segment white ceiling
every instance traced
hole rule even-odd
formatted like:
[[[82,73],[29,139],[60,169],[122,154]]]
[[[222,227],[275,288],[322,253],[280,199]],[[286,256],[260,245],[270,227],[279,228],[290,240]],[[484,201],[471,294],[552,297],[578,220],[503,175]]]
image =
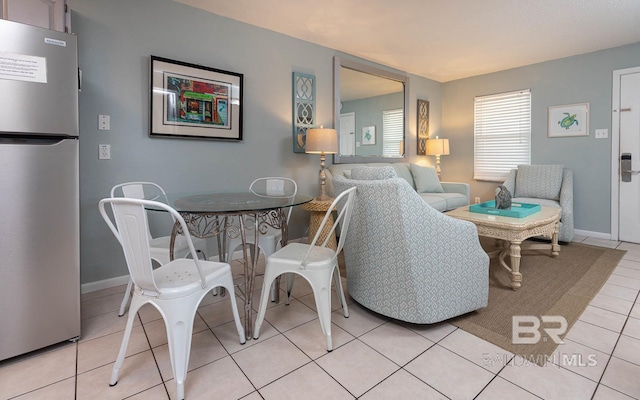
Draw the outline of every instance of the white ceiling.
[[[640,0],[293,0],[174,0],[179,2],[223,16],[341,51],[407,72],[442,82],[483,74],[633,43],[640,42]]]

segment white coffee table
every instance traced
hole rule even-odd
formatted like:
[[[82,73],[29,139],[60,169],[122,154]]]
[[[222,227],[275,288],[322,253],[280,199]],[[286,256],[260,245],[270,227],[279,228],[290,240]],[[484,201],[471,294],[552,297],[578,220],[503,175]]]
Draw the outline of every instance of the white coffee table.
[[[521,287],[522,277],[520,270],[521,245],[524,240],[532,237],[543,236],[551,239],[551,244],[541,243],[527,243],[526,249],[549,249],[551,257],[558,257],[560,249],[558,242],[558,233],[561,210],[554,207],[542,206],[540,211],[522,218],[506,217],[473,212],[469,212],[469,205],[450,211],[445,214],[458,219],[470,221],[476,225],[478,231],[478,235],[498,239],[500,246],[498,250],[488,253],[490,257],[498,256],[501,265],[511,273],[511,289],[516,290]],[[508,253],[510,257],[510,266],[504,260]]]

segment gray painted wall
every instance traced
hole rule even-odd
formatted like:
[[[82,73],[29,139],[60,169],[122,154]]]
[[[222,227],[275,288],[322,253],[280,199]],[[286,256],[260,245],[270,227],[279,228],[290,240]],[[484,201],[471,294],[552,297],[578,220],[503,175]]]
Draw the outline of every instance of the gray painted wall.
[[[138,180],[154,181],[170,191],[215,190],[231,192],[245,190],[255,177],[276,175],[289,176],[297,181],[301,192],[316,194],[318,189],[319,156],[292,153],[292,71],[314,74],[317,79],[317,125],[332,126],[333,56],[340,55],[336,51],[214,15],[168,0],[70,0],[73,31],[78,35],[80,68],[83,72],[83,87],[80,97],[81,282],[88,283],[126,275],[126,268],[120,248],[98,213],[97,204],[100,199],[109,195],[110,188],[117,183]],[[149,138],[148,133],[149,97],[149,55],[154,55],[244,74],[244,141],[238,142]],[[410,75],[410,92],[413,96],[409,109],[411,121],[415,120],[415,95],[432,101],[432,130],[440,128],[440,83]],[[308,212],[296,208],[292,214],[290,238],[302,238],[308,224]],[[107,132],[97,130],[97,114],[111,114],[111,130]],[[112,160],[98,160],[98,146],[102,143],[111,144]],[[411,140],[407,140],[407,154],[415,154],[415,126],[411,126]]]
[[[317,193],[319,156],[292,153],[291,73],[296,71],[314,74],[317,79],[317,124],[332,125],[332,104],[333,56],[348,57],[336,51],[211,14],[168,0],[70,0],[73,31],[78,34],[80,67],[83,71],[83,89],[80,95],[81,270],[83,284],[126,275],[126,267],[120,249],[97,212],[97,202],[108,194],[113,184],[135,180],[153,180],[171,191],[206,190],[243,191],[256,176],[281,175],[295,178],[302,192]],[[430,101],[430,135],[450,138],[452,155],[442,157],[442,180],[447,181],[464,181],[472,184],[472,196],[492,197],[495,183],[473,181],[473,96],[530,87],[532,89],[533,115],[532,159],[534,163],[563,163],[575,171],[576,227],[586,231],[609,233],[610,197],[610,140],[593,139],[595,128],[611,128],[611,79],[613,70],[640,65],[640,43],[632,45],[442,84],[422,77],[409,75],[409,130],[405,143],[409,161],[433,165],[434,157],[416,156],[416,99]],[[216,141],[149,138],[148,133],[149,55],[155,55],[244,74],[244,141],[239,143]],[[589,102],[591,106],[590,136],[579,138],[546,138],[546,109],[548,105]],[[307,226],[308,213],[296,208],[291,219],[291,238],[302,238]],[[97,130],[97,114],[111,114],[111,130],[107,132]],[[98,160],[99,143],[111,144],[112,160]]]
[[[441,157],[443,180],[471,182],[471,197],[480,196],[483,201],[493,199],[496,182],[473,181],[473,138],[474,96],[504,92],[527,88],[531,88],[532,98],[532,141],[531,158],[532,164],[563,164],[574,171],[574,213],[576,229],[599,233],[610,234],[611,141],[612,71],[640,65],[640,43],[629,45],[480,76],[448,82],[442,85],[443,95],[442,112],[443,136],[450,139],[451,155]],[[550,106],[590,102],[590,135],[586,137],[547,138],[547,107]],[[604,128],[609,129],[609,139],[594,139],[594,130]]]

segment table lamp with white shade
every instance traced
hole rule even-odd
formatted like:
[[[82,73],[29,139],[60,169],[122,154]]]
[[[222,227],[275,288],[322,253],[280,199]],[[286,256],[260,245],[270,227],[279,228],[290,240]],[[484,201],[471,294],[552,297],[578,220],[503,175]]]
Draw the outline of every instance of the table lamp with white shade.
[[[437,135],[435,139],[428,139],[426,142],[426,155],[436,155],[436,172],[439,177],[441,173],[440,162],[440,155],[449,155],[449,143],[448,139],[439,139]]]
[[[325,171],[325,154],[334,154],[338,152],[338,135],[336,129],[323,128],[322,126],[319,128],[308,129],[306,135],[305,152],[312,154],[321,154],[320,185],[320,195],[315,199],[322,200],[328,200],[330,196],[326,196],[325,187],[326,176]]]

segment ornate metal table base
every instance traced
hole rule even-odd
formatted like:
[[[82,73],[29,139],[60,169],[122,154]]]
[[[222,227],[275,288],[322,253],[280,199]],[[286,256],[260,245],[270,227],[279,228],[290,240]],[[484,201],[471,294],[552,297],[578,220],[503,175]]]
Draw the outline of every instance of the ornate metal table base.
[[[184,212],[180,213],[184,219],[192,236],[203,239],[216,237],[218,246],[218,257],[220,262],[230,262],[226,258],[226,237],[233,238],[241,237],[243,252],[245,291],[244,295],[245,299],[244,309],[245,313],[245,335],[248,341],[253,337],[252,301],[259,251],[252,252],[252,257],[248,257],[246,231],[253,231],[255,247],[259,242],[259,235],[267,232],[270,227],[281,230],[282,234],[281,245],[286,246],[288,235],[285,211],[281,208],[263,211],[251,211],[216,213],[192,213]],[[182,233],[179,223],[175,223],[172,231],[170,247],[170,258],[173,259],[175,237]],[[279,301],[279,280],[276,280],[276,301]],[[224,289],[220,288],[220,295],[224,295]]]

